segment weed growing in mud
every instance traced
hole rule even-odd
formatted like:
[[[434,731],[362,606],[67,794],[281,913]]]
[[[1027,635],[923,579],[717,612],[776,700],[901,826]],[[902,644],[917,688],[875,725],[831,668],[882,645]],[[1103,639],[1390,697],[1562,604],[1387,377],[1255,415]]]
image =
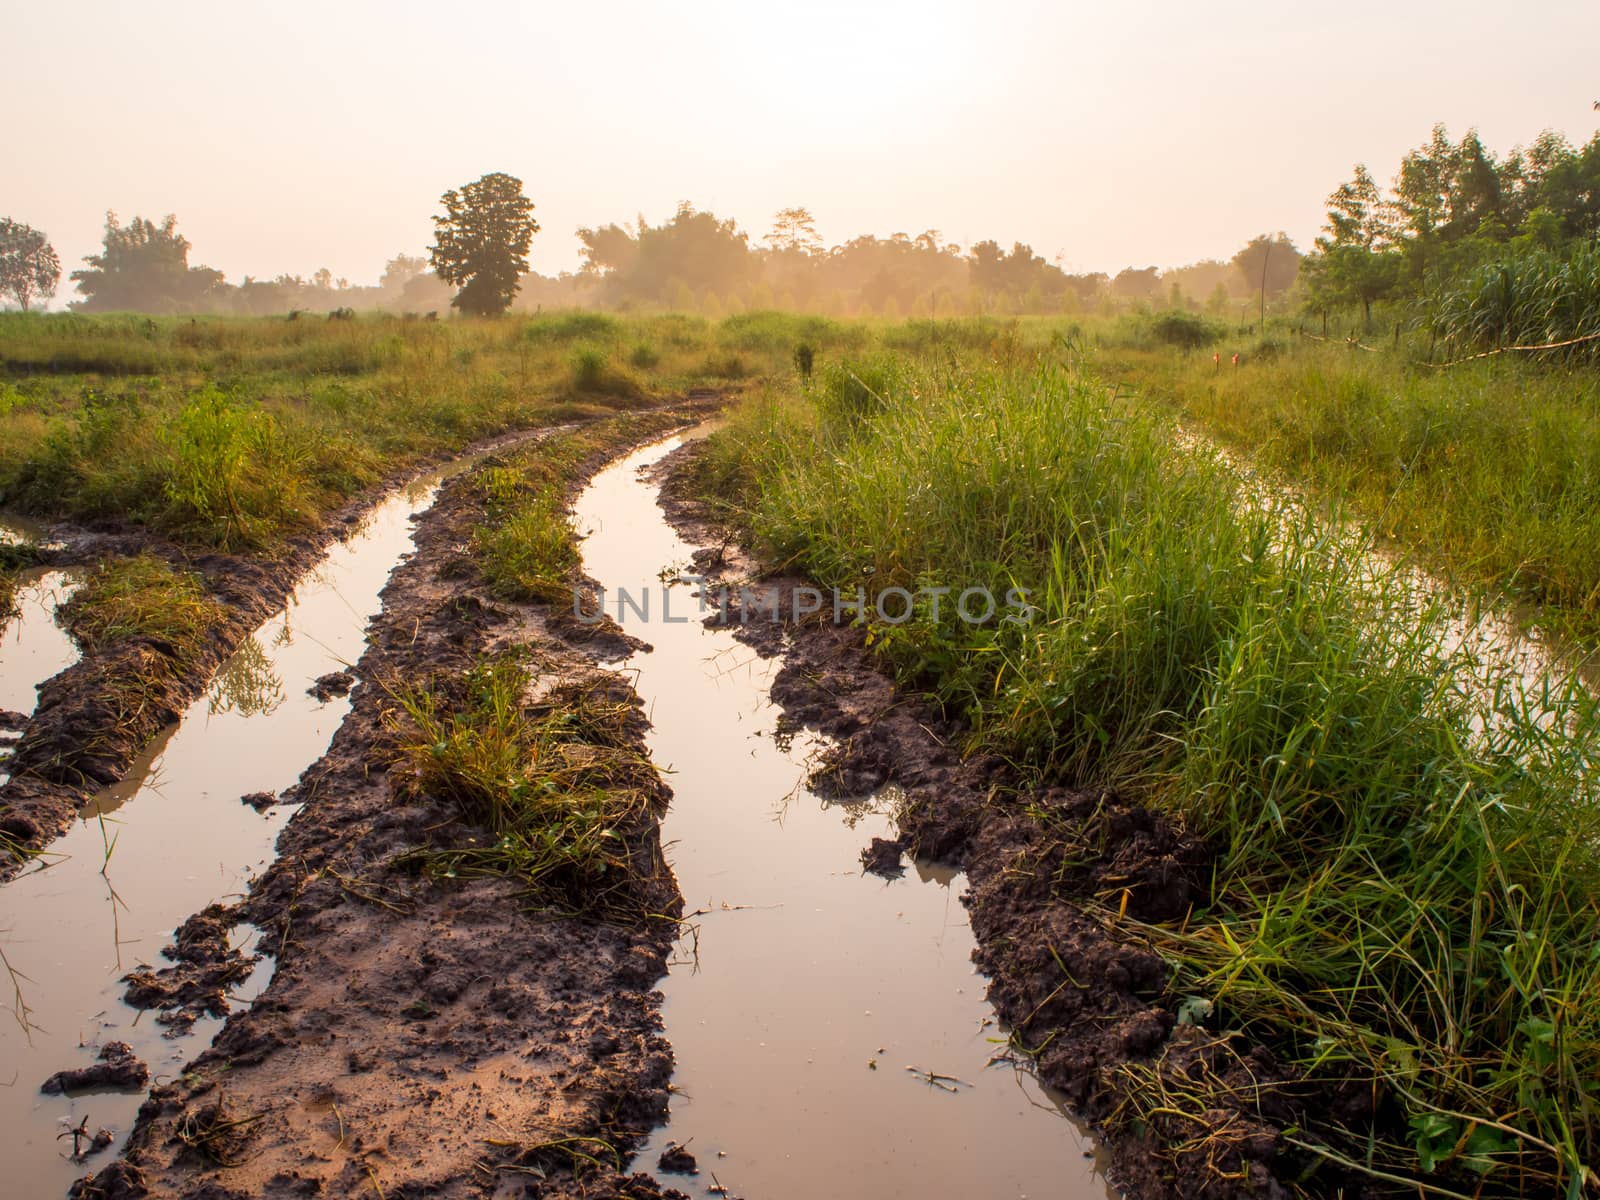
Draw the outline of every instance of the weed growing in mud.
[[[423,792],[455,804],[466,821],[487,831],[488,842],[436,848],[417,855],[417,860],[432,877],[508,875],[525,885],[538,904],[563,911],[635,916],[642,914],[640,884],[644,871],[655,869],[654,858],[643,841],[647,814],[661,799],[654,768],[636,745],[636,707],[592,680],[557,685],[537,700],[530,698],[531,674],[525,657],[512,652],[480,661],[460,680],[438,680],[398,691],[397,738]]]
[[[619,1173],[623,1171],[625,1159],[615,1145],[599,1137],[574,1136],[554,1139],[531,1144],[507,1139],[494,1138],[484,1139],[485,1145],[502,1150],[516,1150],[516,1157],[511,1163],[482,1161],[477,1164],[478,1171],[487,1182],[493,1182],[500,1173],[523,1174],[544,1178],[553,1170],[568,1170],[578,1177],[585,1169],[600,1168]]]
[[[567,510],[569,489],[579,479],[586,464],[612,447],[625,444],[682,423],[670,414],[621,416],[603,427],[571,431],[537,442],[481,470],[476,478],[483,494],[486,518],[474,531],[473,557],[492,592],[507,599],[560,602],[569,595],[571,581],[581,559]]]
[[[238,1167],[246,1161],[243,1148],[253,1127],[265,1114],[235,1117],[228,1113],[226,1095],[220,1093],[216,1101],[197,1109],[186,1111],[174,1130],[177,1140],[209,1164],[224,1167]]]
[[[1593,772],[1600,750],[1595,704],[1574,684],[1532,698],[1450,645],[1444,612],[1407,591],[1403,574],[1373,578],[1348,545],[1294,510],[1245,505],[1232,474],[1206,455],[1180,450],[1168,421],[1069,372],[958,361],[939,369],[882,361],[824,372],[812,402],[752,403],[713,444],[703,481],[719,485],[769,560],[795,565],[824,587],[1023,587],[1041,612],[1032,625],[971,627],[925,608],[908,624],[867,631],[907,683],[932,691],[972,726],[972,745],[1005,755],[1033,778],[1113,789],[1176,814],[1216,849],[1212,895],[1179,926],[1143,929],[1172,965],[1174,992],[1210,998],[1218,1021],[1279,1048],[1312,1078],[1385,1096],[1370,1124],[1342,1129],[1332,1111],[1315,1112],[1316,1141],[1363,1148],[1352,1157],[1380,1177],[1458,1176],[1494,1194],[1581,1190],[1594,1176],[1600,1097],[1600,792]],[[1115,897],[1106,920],[1127,922]]]
[[[124,640],[141,639],[167,643],[180,653],[190,653],[197,649],[209,628],[221,617],[221,609],[198,576],[176,568],[152,555],[138,555],[103,563],[59,610],[60,620],[87,652],[99,651]]]

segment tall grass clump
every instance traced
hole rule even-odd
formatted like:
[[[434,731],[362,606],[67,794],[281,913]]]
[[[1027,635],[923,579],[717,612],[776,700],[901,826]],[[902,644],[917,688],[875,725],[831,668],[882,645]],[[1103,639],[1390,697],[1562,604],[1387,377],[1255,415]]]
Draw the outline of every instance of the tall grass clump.
[[[1600,242],[1579,243],[1565,255],[1540,248],[1512,254],[1471,271],[1437,298],[1434,327],[1458,350],[1487,350],[1516,345],[1549,345],[1600,334]],[[1600,338],[1558,352],[1562,358],[1600,358]]]
[[[806,401],[753,404],[723,433],[710,462],[765,554],[842,590],[923,589],[910,622],[869,621],[869,634],[906,680],[930,691],[970,724],[972,745],[1005,755],[1035,779],[1109,788],[1167,811],[1203,835],[1216,854],[1211,896],[1179,927],[1146,931],[1173,965],[1173,989],[1210,998],[1221,1022],[1275,1046],[1315,1080],[1355,1081],[1385,1097],[1369,1127],[1337,1128],[1330,1112],[1313,1111],[1311,1144],[1335,1143],[1377,1176],[1454,1178],[1487,1194],[1580,1194],[1600,1160],[1600,871],[1594,706],[1574,687],[1529,700],[1489,668],[1450,651],[1444,610],[1359,562],[1350,544],[1291,508],[1248,501],[1220,460],[1180,449],[1172,424],[1156,412],[1058,368],[872,366],[828,372]],[[967,588],[1026,592],[1033,620],[961,621],[950,598]],[[936,611],[930,589],[951,588]]]
[[[96,568],[58,611],[58,618],[86,651],[98,651],[127,640],[141,639],[165,642],[181,655],[197,652],[208,630],[222,617],[222,609],[197,575],[149,554],[107,560]]]
[[[556,686],[537,701],[530,700],[531,673],[524,655],[514,651],[480,660],[461,678],[434,680],[399,691],[400,708],[393,718],[402,752],[421,791],[455,805],[466,822],[484,828],[488,838],[421,852],[416,860],[431,876],[448,878],[506,874],[520,882],[538,904],[563,911],[638,916],[647,897],[639,886],[657,867],[649,838],[649,814],[661,804],[661,790],[653,767],[637,746],[637,707],[592,685]]]

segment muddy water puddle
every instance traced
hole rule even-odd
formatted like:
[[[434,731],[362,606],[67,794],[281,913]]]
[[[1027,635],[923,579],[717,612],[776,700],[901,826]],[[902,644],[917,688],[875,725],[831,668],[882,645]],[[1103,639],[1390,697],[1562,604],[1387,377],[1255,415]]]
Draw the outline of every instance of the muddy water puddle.
[[[69,573],[44,569],[28,569],[18,574],[18,586],[9,599],[0,594],[0,714],[31,715],[37,703],[37,685],[78,660],[78,651],[68,635],[55,622],[55,610],[69,598],[77,580]],[[43,541],[44,529],[31,523],[8,517],[0,520],[0,545]],[[13,739],[20,731],[9,727],[18,723],[15,717],[0,717],[0,783],[6,779],[5,763]]]
[[[859,853],[873,835],[892,836],[892,821],[874,805],[827,804],[802,786],[817,740],[776,736],[778,713],[766,697],[777,663],[761,660],[727,631],[701,628],[689,586],[674,587],[664,620],[658,572],[687,568],[690,550],[669,528],[639,470],[681,444],[675,438],[632,455],[598,475],[576,506],[586,572],[605,587],[652,595],[650,621],[628,608],[622,625],[654,646],[625,663],[654,723],[649,745],[675,793],[662,833],[692,921],[664,982],[666,1033],[676,1053],[671,1122],[656,1133],[633,1165],[696,1196],[722,1185],[730,1195],[775,1200],[806,1197],[1108,1197],[1089,1142],[1027,1070],[999,1057],[1006,1047],[969,956],[975,944],[960,897],[961,875],[917,865],[892,883],[862,873]],[[687,1144],[701,1171],[694,1179],[658,1171],[658,1156],[672,1142]]]
[[[29,716],[37,704],[37,685],[79,660],[79,652],[69,636],[55,621],[56,609],[69,598],[75,586],[74,577],[62,571],[30,570],[22,573],[8,613],[0,612],[0,711]],[[3,727],[12,721],[0,720],[0,783],[6,778],[5,762],[10,753],[8,735],[20,732]]]
[[[143,1091],[94,1093],[67,1098],[42,1096],[38,1086],[57,1070],[88,1065],[105,1041],[127,1041],[158,1080],[176,1074],[210,1042],[222,1022],[204,1017],[187,1036],[165,1037],[163,1025],[121,1003],[122,976],[141,964],[169,966],[160,953],[178,925],[213,902],[237,897],[272,856],[274,840],[293,809],[284,805],[260,814],[239,801],[246,794],[287,789],[324,750],[350,705],[346,698],[319,702],[306,693],[315,679],[353,663],[362,652],[366,624],[390,573],[411,546],[411,518],[430,504],[443,472],[395,492],[301,581],[284,609],[266,622],[217,673],[206,693],[145,751],[124,782],[101,792],[79,823],[24,874],[0,887],[0,944],[13,975],[0,971],[0,1120],[6,1195],[61,1196],[71,1181],[109,1157],[97,1155],[87,1167],[67,1159],[71,1142],[57,1136],[86,1117],[89,1129],[110,1128],[119,1149],[142,1098]],[[244,1004],[266,984],[271,961],[265,959],[231,997]],[[255,932],[244,926],[234,936],[246,943]]]

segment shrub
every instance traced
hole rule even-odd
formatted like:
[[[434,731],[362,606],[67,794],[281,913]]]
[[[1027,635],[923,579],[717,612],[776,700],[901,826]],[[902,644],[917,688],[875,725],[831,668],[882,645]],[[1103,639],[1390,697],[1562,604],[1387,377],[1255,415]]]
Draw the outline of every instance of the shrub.
[[[1222,335],[1222,329],[1215,323],[1199,315],[1180,310],[1169,310],[1155,315],[1150,322],[1150,334],[1157,342],[1185,349],[1193,349],[1208,345],[1218,340]]]

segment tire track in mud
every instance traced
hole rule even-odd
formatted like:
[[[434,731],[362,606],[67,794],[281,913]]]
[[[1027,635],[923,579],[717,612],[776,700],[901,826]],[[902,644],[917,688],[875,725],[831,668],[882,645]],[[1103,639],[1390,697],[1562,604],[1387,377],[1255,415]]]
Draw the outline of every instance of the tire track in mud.
[[[406,485],[393,479],[358,494],[334,512],[318,531],[295,537],[270,557],[192,552],[143,530],[98,531],[57,523],[50,530],[58,545],[43,551],[39,560],[51,568],[87,568],[104,559],[146,553],[199,575],[222,614],[206,631],[198,651],[187,655],[161,638],[133,637],[88,654],[39,685],[37,701],[6,766],[12,777],[0,786],[0,833],[27,852],[41,850],[67,830],[98,790],[123,781],[145,747],[207,689],[215,672],[262,623],[281,610],[302,579],[314,568],[329,548],[359,526],[364,516]],[[461,454],[492,451],[539,435],[540,430],[525,430],[492,439]],[[0,882],[15,875],[26,860],[0,854]],[[428,461],[436,466],[459,455],[441,453]],[[429,474],[426,463],[409,477],[421,478]],[[118,693],[131,693],[138,702],[129,704]]]
[[[277,958],[272,982],[250,1008],[231,1017],[212,1046],[177,1080],[152,1089],[122,1157],[73,1188],[82,1197],[517,1194],[652,1197],[675,1194],[621,1170],[628,1150],[666,1111],[673,1055],[660,1033],[659,994],[650,990],[665,969],[680,901],[660,853],[658,819],[666,788],[630,831],[645,908],[668,917],[632,926],[531,914],[516,885],[502,877],[459,878],[435,884],[402,861],[409,853],[484,837],[452,807],[422,794],[398,759],[392,719],[401,680],[456,681],[484,656],[515,645],[531,656],[538,689],[575,689],[633,706],[623,735],[642,750],[645,722],[625,678],[597,667],[595,655],[626,648],[619,630],[580,623],[559,606],[497,602],[481,587],[466,548],[482,512],[482,492],[462,477],[447,483],[416,525],[415,554],[392,574],[356,674],[351,710],[324,754],[286,799],[303,804],[280,837],[277,859],[236,907],[209,914],[214,926],[246,920],[263,930],[262,945]],[[652,429],[661,432],[684,418],[661,414]]]
[[[36,701],[5,764],[10,777],[0,784],[0,883],[14,876],[34,853],[64,833],[101,788],[122,782],[151,741],[205,692],[218,668],[267,620],[282,609],[294,590],[334,543],[344,540],[385,500],[445,463],[503,450],[548,433],[553,426],[513,431],[456,451],[430,456],[405,474],[363,491],[333,512],[316,532],[296,536],[269,556],[194,552],[139,528],[86,529],[59,522],[49,527],[56,544],[40,552],[39,563],[52,569],[87,568],[104,559],[147,553],[200,576],[211,599],[220,604],[221,618],[206,630],[201,646],[190,655],[160,638],[132,637],[89,654],[40,684]],[[692,393],[689,399],[705,404],[710,393]],[[23,858],[6,851],[8,845],[23,851]]]

